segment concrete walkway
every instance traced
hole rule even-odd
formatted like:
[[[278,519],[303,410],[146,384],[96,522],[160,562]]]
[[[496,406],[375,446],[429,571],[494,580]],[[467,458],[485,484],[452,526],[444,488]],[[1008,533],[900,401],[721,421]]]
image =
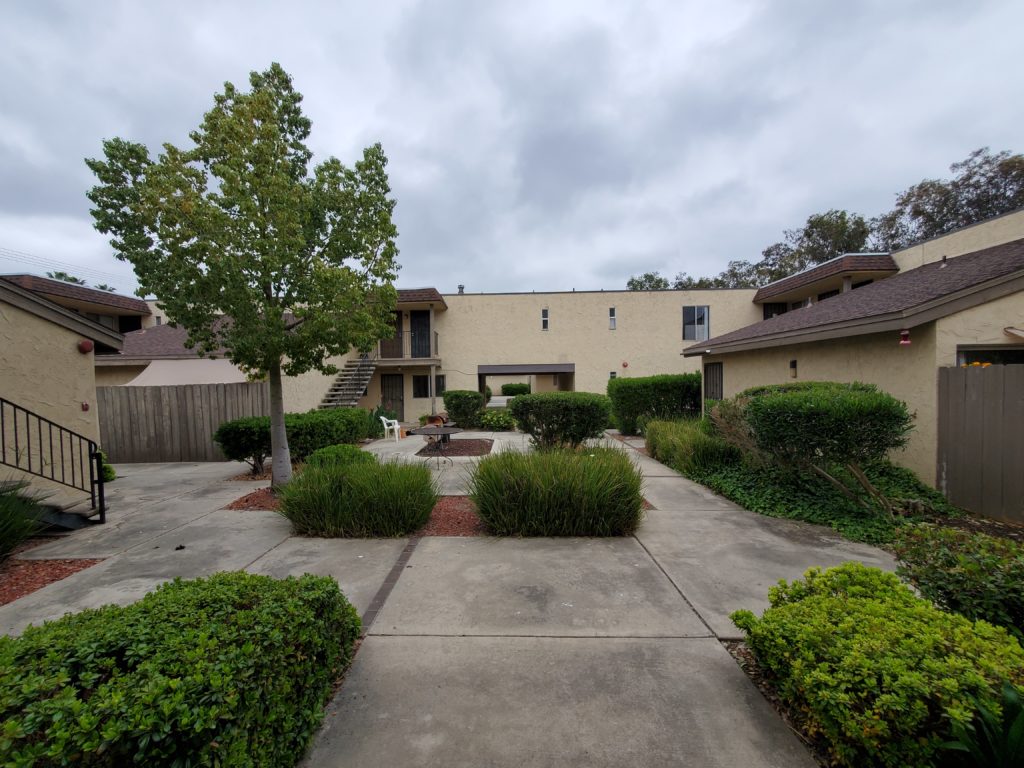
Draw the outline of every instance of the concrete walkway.
[[[241,465],[129,465],[118,467],[109,525],[80,531],[24,554],[35,558],[106,557],[106,561],[0,608],[0,631],[11,633],[69,611],[111,602],[128,603],[166,579],[238,568],[279,577],[307,572],[333,575],[362,614],[384,597],[345,683],[331,704],[305,766],[736,766],[813,766],[813,761],[721,645],[720,640],[740,636],[727,617],[736,608],[764,609],[767,586],[816,565],[831,565],[852,559],[891,569],[890,556],[874,548],[852,544],[819,527],[750,514],[634,450],[633,457],[645,475],[645,495],[654,506],[635,537],[608,539],[427,538],[416,540],[408,562],[395,567],[410,540],[327,540],[290,537],[287,522],[272,512],[231,512],[220,508],[260,484],[227,480]],[[474,459],[457,459],[433,472],[447,493],[462,493]],[[370,443],[368,449],[386,458],[417,462],[421,438]],[[522,435],[465,433],[459,437],[492,437],[498,448],[525,449]],[[390,574],[398,579],[390,593],[381,589]]]

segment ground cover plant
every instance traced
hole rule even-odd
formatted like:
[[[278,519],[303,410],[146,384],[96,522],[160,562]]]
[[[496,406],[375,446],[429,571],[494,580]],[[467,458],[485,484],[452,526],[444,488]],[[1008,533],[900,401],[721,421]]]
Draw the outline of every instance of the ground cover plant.
[[[377,459],[374,454],[361,450],[358,446],[346,444],[339,444],[318,449],[310,454],[306,462],[306,466],[317,466],[338,465],[345,466],[357,463],[376,463]]]
[[[0,482],[0,562],[6,559],[12,551],[39,529],[38,521],[41,512],[38,502],[26,495],[27,483],[14,481]]]
[[[485,405],[485,394],[469,390],[448,390],[442,395],[445,408],[450,419],[464,429],[476,426],[480,413]]]
[[[899,562],[898,573],[912,584],[926,597],[941,606],[972,619],[983,619],[1003,627],[1024,643],[1024,544],[979,533],[973,533],[929,525],[909,526],[900,532],[894,543],[894,550]]]
[[[636,434],[641,423],[656,419],[660,420],[680,418],[686,416],[694,417],[701,412],[701,373],[669,374],[635,378],[620,378],[610,379],[607,386],[607,392],[611,402],[611,415],[616,426],[623,434],[630,435]]]
[[[586,450],[556,450],[524,454],[513,451],[507,451],[481,460],[472,471],[469,495],[489,532],[498,535],[545,536],[620,536],[634,533],[643,516],[642,477],[625,453],[617,449],[603,447]]]
[[[492,408],[484,411],[479,415],[478,426],[482,429],[494,431],[508,431],[516,429],[516,422],[510,411],[504,408]]]
[[[439,496],[428,467],[394,462],[359,463],[309,465],[286,486],[281,489],[279,512],[290,521],[295,532],[302,535],[332,537],[393,537],[406,535],[424,526]]]
[[[895,576],[855,562],[825,571],[810,569],[803,578],[769,589],[770,606],[759,619],[749,611],[736,611],[731,618],[743,631],[761,667],[772,677],[782,701],[805,717],[805,729],[811,736],[822,740],[836,766],[934,766],[944,758],[944,745],[954,734],[954,725],[967,726],[982,707],[999,711],[1002,684],[1024,685],[1024,649],[1002,628],[944,611],[918,597]]]
[[[553,392],[517,396],[509,402],[508,408],[521,430],[531,436],[536,447],[543,450],[561,447],[578,447],[587,439],[600,437],[607,427],[610,411],[610,401],[606,396],[582,392]]]
[[[281,580],[241,573],[222,573],[201,580],[168,582],[133,605],[84,611],[25,631],[21,638],[0,637],[0,719],[4,724],[0,747],[0,763],[5,765],[292,766],[298,762],[319,723],[332,686],[349,663],[360,631],[359,616],[330,577],[306,576]]]

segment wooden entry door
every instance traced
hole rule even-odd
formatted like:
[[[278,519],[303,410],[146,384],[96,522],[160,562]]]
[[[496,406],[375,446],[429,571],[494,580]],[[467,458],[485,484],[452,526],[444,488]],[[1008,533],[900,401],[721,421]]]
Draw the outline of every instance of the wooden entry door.
[[[400,421],[404,421],[404,378],[403,374],[381,374],[381,381],[382,403],[384,408],[397,414],[396,418]]]
[[[380,354],[381,358],[392,359],[403,358],[403,350],[402,317],[400,312],[394,312],[394,334],[392,338],[388,339],[382,339],[380,343]]]
[[[427,358],[431,356],[431,343],[430,312],[426,310],[412,310],[410,314],[411,348],[411,358]]]

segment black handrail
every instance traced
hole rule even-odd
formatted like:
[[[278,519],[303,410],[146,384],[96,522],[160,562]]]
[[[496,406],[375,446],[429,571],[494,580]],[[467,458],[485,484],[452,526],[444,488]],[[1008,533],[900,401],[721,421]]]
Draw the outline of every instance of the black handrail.
[[[0,464],[86,492],[90,495],[91,509],[98,511],[100,523],[105,523],[105,494],[101,454],[96,442],[0,396]],[[33,431],[36,439],[33,446]]]

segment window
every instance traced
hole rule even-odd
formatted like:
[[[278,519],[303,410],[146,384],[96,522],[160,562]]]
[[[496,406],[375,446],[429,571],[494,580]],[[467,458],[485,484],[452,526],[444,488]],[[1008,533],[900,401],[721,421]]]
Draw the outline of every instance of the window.
[[[614,306],[609,309],[609,330],[616,330],[616,310]]]
[[[766,320],[778,315],[786,313],[788,309],[788,305],[784,302],[780,303],[765,303],[763,306],[763,319]]]
[[[1024,347],[1010,344],[997,347],[981,348],[958,348],[957,357],[958,365],[986,364],[995,365],[1017,365],[1024,364]]]
[[[720,361],[716,363],[709,363],[704,366],[704,400],[719,400],[723,399],[723,365]]]
[[[840,294],[840,289],[831,290],[817,295],[817,301],[823,301],[829,298],[831,298]]]
[[[549,328],[549,310],[545,307],[541,312],[541,329],[546,332]]]
[[[709,306],[683,306],[683,340],[704,341],[709,338]]]
[[[162,324],[162,317],[158,315],[159,316],[155,316],[155,324],[158,326]]]
[[[413,395],[414,398],[430,398],[429,385],[429,375],[412,375]],[[445,375],[435,375],[435,396],[439,396],[445,392]]]
[[[612,379],[616,379],[617,375],[617,371],[611,371],[609,374],[609,378]]]

